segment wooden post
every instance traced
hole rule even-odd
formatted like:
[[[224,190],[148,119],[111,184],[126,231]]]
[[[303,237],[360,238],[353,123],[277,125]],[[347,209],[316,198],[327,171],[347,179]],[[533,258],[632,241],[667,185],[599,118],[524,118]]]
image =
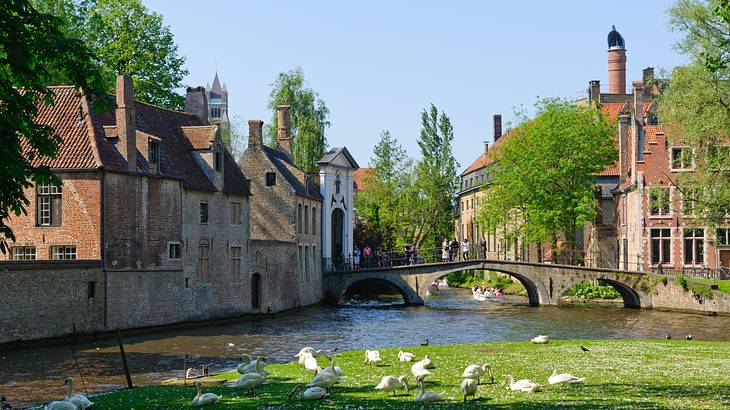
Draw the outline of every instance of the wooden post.
[[[117,329],[117,339],[120,351],[123,366],[125,374],[128,387],[131,389],[134,387],[132,381],[128,366],[124,349],[121,337],[121,333],[119,329]]]

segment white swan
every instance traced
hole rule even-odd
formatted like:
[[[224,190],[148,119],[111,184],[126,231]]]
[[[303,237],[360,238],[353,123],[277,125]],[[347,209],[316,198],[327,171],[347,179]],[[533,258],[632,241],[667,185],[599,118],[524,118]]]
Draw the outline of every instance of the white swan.
[[[300,391],[299,398],[303,400],[317,400],[327,396],[327,390],[321,387],[312,387],[302,390],[305,387],[302,385],[297,385],[289,394],[289,399],[298,391]]]
[[[255,389],[263,384],[266,380],[266,376],[254,372],[241,375],[240,378],[228,386],[232,388],[241,388],[249,390],[253,394],[255,393]]]
[[[254,373],[252,372],[258,373],[262,375],[267,376],[272,373],[264,369],[267,365],[266,361],[265,363],[265,358],[259,357],[253,360],[246,364],[242,364],[237,367],[237,372],[241,374]]]
[[[381,359],[379,351],[375,350],[366,350],[365,353],[365,363],[369,365],[380,363]]]
[[[413,375],[417,380],[425,377],[431,375],[431,373],[426,369],[425,369],[423,361],[418,361],[411,366],[411,371]]]
[[[318,364],[317,359],[311,354],[306,354],[304,357],[304,366],[307,370],[315,372],[315,374],[319,372],[321,368]]]
[[[75,405],[77,409],[84,410],[88,408],[91,408],[95,405],[85,395],[81,394],[73,395],[74,385],[74,379],[71,377],[67,377],[64,382],[68,387],[67,394],[64,400],[69,402]]]
[[[531,342],[535,344],[547,344],[549,341],[549,339],[547,335],[539,335],[531,339]]]
[[[425,355],[421,362],[423,362],[423,367],[426,369],[433,369],[436,367],[428,356],[429,355]]]
[[[45,410],[77,410],[77,409],[76,405],[68,401],[52,401],[45,406]]]
[[[399,351],[397,356],[399,361],[404,362],[411,362],[416,359],[414,354],[409,352]]]
[[[554,369],[553,374],[549,377],[548,382],[551,385],[565,383],[581,383],[585,382],[586,378],[579,378],[570,374],[564,373],[558,374],[557,369]]]
[[[466,367],[462,375],[463,378],[476,379],[478,385],[481,377],[487,372],[493,384],[494,378],[492,374],[492,370],[490,364],[485,364],[481,366],[477,365],[470,365]]]
[[[461,384],[460,389],[463,393],[464,401],[465,403],[467,401],[467,397],[470,396],[476,400],[476,395],[478,387],[478,382],[471,378],[465,378]]]
[[[340,382],[340,375],[336,372],[335,367],[335,363],[336,362],[332,361],[331,365],[320,371],[317,373],[309,384],[305,385],[305,387],[318,387],[329,388],[335,384]]]
[[[418,394],[416,395],[415,400],[419,402],[436,402],[444,400],[444,393],[437,393],[433,391],[426,391],[423,382],[424,377],[417,379],[420,385],[420,389]]]
[[[382,390],[386,392],[392,391],[394,398],[396,394],[396,390],[403,389],[407,392],[409,391],[409,387],[407,383],[407,379],[406,374],[398,377],[392,376],[384,376],[381,380],[379,384],[374,389]]]
[[[217,395],[213,393],[202,393],[202,385],[200,382],[196,382],[197,390],[197,394],[194,398],[192,402],[192,407],[199,407],[206,406],[218,403],[218,401],[223,397]]]
[[[237,369],[238,373],[242,374],[249,373],[249,371],[247,371],[248,366],[251,362],[252,360],[251,356],[247,354],[243,354],[241,357],[241,362],[237,367]]]
[[[513,391],[530,392],[537,390],[538,386],[537,384],[527,379],[523,379],[515,381],[513,375],[505,375],[509,382],[509,389]]]

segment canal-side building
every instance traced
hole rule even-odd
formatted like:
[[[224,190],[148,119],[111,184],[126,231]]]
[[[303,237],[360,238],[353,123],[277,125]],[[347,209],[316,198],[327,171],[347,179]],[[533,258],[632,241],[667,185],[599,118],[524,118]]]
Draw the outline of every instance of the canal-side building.
[[[55,106],[40,105],[38,120],[52,127],[63,140],[57,157],[45,163],[57,174],[63,184],[29,187],[25,193],[30,202],[27,215],[15,216],[8,222],[16,236],[1,270],[0,293],[6,296],[0,318],[0,342],[64,335],[73,331],[90,332],[155,325],[236,315],[252,311],[249,289],[248,227],[250,190],[248,182],[220,139],[219,127],[208,124],[206,115],[169,110],[134,100],[132,81],[128,76],[118,76],[116,86],[116,111],[102,113],[92,109],[86,96],[69,87],[53,87]]]

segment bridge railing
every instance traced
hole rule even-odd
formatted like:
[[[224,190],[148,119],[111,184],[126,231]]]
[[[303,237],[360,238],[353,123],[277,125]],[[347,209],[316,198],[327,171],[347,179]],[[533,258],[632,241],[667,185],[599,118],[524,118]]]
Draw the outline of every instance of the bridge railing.
[[[415,249],[417,250],[392,251],[388,252],[374,251],[369,255],[365,255],[361,250],[360,256],[356,256],[351,253],[345,256],[337,258],[323,258],[323,271],[328,272],[349,271],[353,270],[412,265],[428,263],[444,262],[440,249],[431,249],[423,250]]]
[[[650,269],[654,273],[670,276],[683,276],[689,278],[719,280],[726,280],[730,279],[730,269],[723,267],[716,269],[711,269],[707,267],[679,267],[659,265]]]

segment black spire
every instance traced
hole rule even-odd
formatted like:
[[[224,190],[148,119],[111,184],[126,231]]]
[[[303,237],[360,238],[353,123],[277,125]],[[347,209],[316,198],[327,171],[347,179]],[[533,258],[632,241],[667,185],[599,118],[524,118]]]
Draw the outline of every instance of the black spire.
[[[614,25],[612,25],[612,30],[608,34],[607,41],[609,50],[621,49],[621,50],[625,49],[625,41],[621,35],[616,29]]]

